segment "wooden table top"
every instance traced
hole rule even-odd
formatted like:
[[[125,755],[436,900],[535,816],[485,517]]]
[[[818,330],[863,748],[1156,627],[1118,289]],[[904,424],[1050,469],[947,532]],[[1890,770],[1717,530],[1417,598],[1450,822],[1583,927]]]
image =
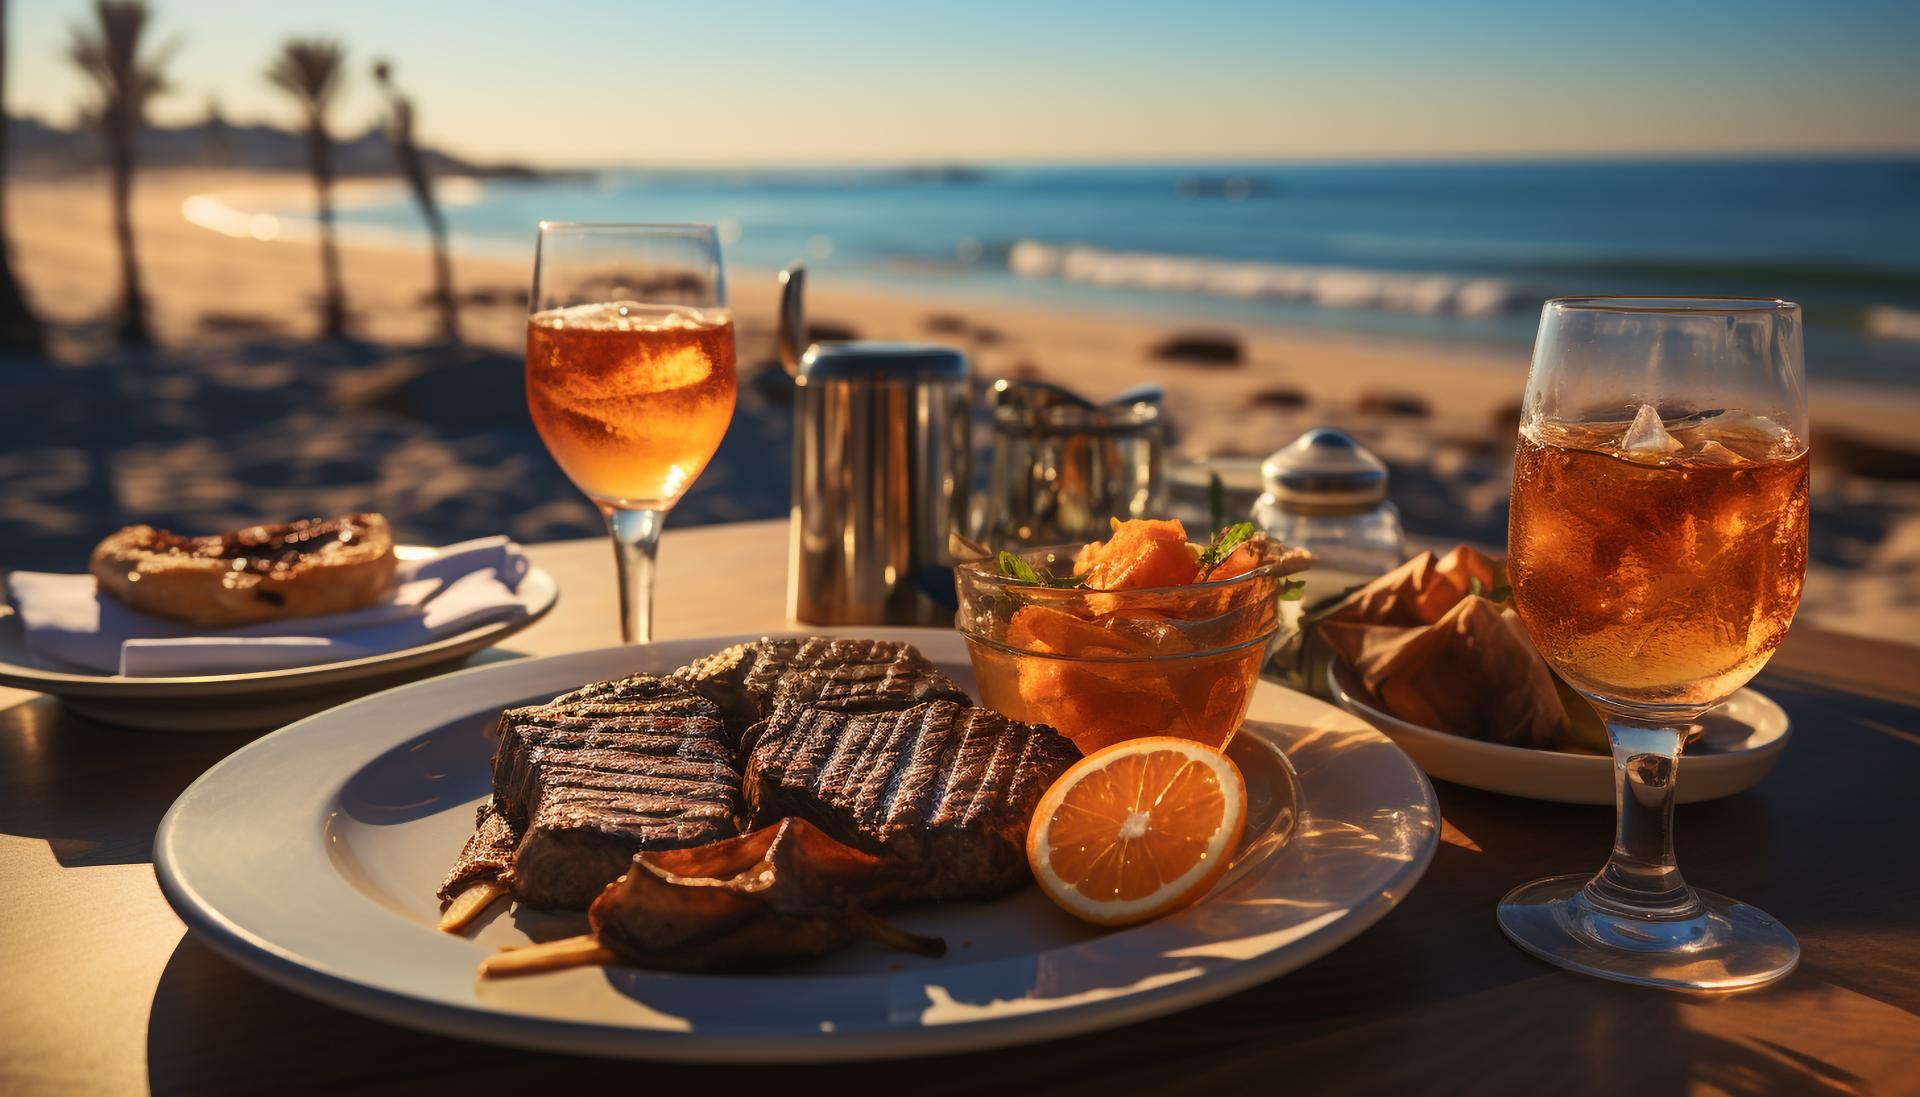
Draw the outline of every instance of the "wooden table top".
[[[1756,684],[1788,709],[1796,731],[1778,768],[1753,792],[1679,811],[1678,848],[1690,881],[1756,904],[1786,922],[1803,944],[1801,969],[1774,988],[1715,1000],[1628,989],[1552,969],[1510,947],[1494,925],[1493,906],[1510,886],[1541,875],[1598,868],[1612,825],[1608,809],[1536,803],[1438,783],[1447,834],[1428,873],[1404,904],[1352,943],[1301,970],[1211,1005],[1111,1032],[958,1059],[800,1068],[705,1068],[617,1063],[522,1052],[411,1032],[312,1002],[254,978],[188,935],[159,894],[150,860],[153,830],[180,790],[249,735],[180,736],[117,730],[68,714],[50,697],[0,690],[0,1093],[159,1092],[196,1094],[345,1088],[435,1094],[629,1088],[670,1092],[739,1087],[977,1093],[981,1087],[1191,1092],[1523,1091],[1673,1093],[1920,1093],[1920,874],[1912,848],[1920,818],[1920,651],[1801,628]],[[784,522],[670,531],[661,554],[658,617],[662,638],[784,628]],[[579,541],[532,547],[532,559],[561,579],[562,601],[549,617],[483,658],[554,654],[617,643],[611,551],[603,542]]]

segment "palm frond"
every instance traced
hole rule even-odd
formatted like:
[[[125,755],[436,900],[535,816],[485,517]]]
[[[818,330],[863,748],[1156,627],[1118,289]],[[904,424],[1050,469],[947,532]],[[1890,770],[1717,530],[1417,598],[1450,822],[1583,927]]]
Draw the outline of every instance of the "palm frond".
[[[143,0],[95,0],[93,25],[74,24],[67,50],[68,57],[93,86],[97,98],[83,112],[102,119],[115,115],[137,125],[151,99],[171,88],[164,71],[179,47],[177,39],[143,56],[142,47],[152,16]]]
[[[267,80],[296,98],[312,114],[324,114],[339,91],[344,77],[346,50],[338,40],[315,38],[293,38],[283,44],[281,52],[265,72]]]

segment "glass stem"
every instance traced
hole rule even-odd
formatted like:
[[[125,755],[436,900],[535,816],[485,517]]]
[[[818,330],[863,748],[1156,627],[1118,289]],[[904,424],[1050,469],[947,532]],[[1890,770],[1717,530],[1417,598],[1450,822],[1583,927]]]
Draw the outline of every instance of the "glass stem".
[[[1605,867],[1585,886],[1591,901],[1617,913],[1654,919],[1687,918],[1698,912],[1698,898],[1682,878],[1673,854],[1672,821],[1677,772],[1684,731],[1675,727],[1640,723],[1610,714],[1607,723],[1613,753],[1617,819],[1616,836],[1611,856]]]
[[[665,511],[645,509],[623,509],[601,504],[613,540],[617,565],[622,636],[623,643],[651,643],[655,565],[658,542],[665,515]]]

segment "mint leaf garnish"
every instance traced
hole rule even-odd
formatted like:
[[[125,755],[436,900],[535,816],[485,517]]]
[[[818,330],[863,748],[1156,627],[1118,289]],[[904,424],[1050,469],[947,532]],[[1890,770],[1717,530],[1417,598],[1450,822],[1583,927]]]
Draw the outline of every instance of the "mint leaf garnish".
[[[1257,534],[1258,528],[1250,521],[1244,521],[1217,532],[1199,558],[1199,581],[1205,581],[1214,569],[1227,559],[1237,547]]]
[[[1081,586],[1085,581],[1085,576],[1076,575],[1056,576],[1046,567],[1035,569],[1017,554],[1003,550],[997,555],[998,572],[1003,576],[1017,581],[1059,589],[1069,589]]]

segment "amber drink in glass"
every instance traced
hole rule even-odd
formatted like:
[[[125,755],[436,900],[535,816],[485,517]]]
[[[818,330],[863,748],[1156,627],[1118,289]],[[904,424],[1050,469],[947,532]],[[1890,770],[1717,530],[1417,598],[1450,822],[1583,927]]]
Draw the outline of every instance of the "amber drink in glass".
[[[735,342],[716,235],[709,225],[586,225],[542,223],[527,338],[526,387],[530,415],[550,453],[576,486],[602,510],[614,540],[619,573],[623,640],[630,643],[650,641],[653,562],[662,521],[716,452],[731,419],[736,399]]]
[[[1502,928],[1521,948],[1561,966],[1624,982],[1694,991],[1729,991],[1774,982],[1797,963],[1798,945],[1785,927],[1752,906],[1689,886],[1673,858],[1671,821],[1685,727],[1758,674],[1785,636],[1799,602],[1806,564],[1809,466],[1799,307],[1779,300],[1589,298],[1547,302],[1524,400],[1510,509],[1509,560],[1513,604],[1545,660],[1605,716],[1614,753],[1617,825],[1613,854],[1600,872],[1538,880],[1509,892],[1497,911]]]

